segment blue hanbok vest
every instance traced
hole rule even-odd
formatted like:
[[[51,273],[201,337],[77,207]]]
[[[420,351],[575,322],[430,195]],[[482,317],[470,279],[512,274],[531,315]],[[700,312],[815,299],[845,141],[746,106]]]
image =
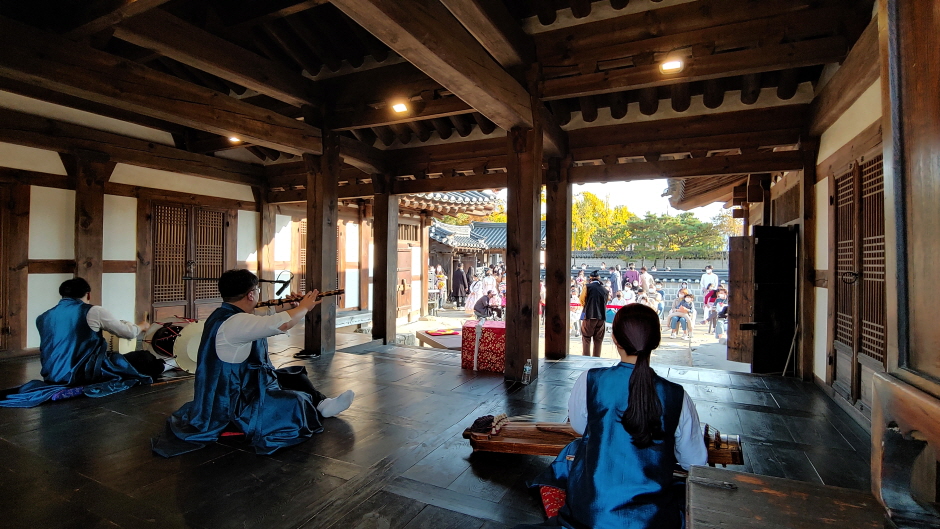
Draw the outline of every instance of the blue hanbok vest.
[[[324,430],[312,396],[304,392],[282,389],[278,383],[274,368],[268,358],[267,338],[254,341],[249,357],[241,363],[231,363],[221,360],[216,353],[216,338],[221,325],[231,317],[244,311],[228,303],[224,303],[206,319],[199,347],[193,401],[184,405],[167,419],[165,431],[152,444],[153,451],[159,455],[169,457],[196,450],[217,439],[228,427],[243,432],[258,454],[269,454],[280,448],[295,445]]]
[[[682,527],[680,507],[674,494],[673,470],[677,463],[674,452],[676,431],[681,413],[684,391],[681,386],[654,375],[655,385],[663,410],[662,424],[665,437],[648,448],[638,448],[632,444],[632,438],[620,421],[627,407],[629,396],[629,381],[634,369],[634,364],[620,363],[615,366],[589,370],[587,383],[588,423],[583,437],[567,446],[545,474],[535,480],[534,484],[555,486],[566,490],[566,503],[559,513],[557,522],[567,528],[620,529],[669,529]]]
[[[52,398],[69,388],[82,387],[81,392],[90,397],[101,397],[125,390],[137,384],[150,384],[153,379],[139,373],[120,354],[108,352],[108,346],[100,331],[92,331],[87,322],[87,315],[92,306],[78,299],[63,298],[56,306],[37,317],[37,325],[40,335],[40,352],[42,381],[34,380],[20,387],[2,392],[0,407],[32,407]]]

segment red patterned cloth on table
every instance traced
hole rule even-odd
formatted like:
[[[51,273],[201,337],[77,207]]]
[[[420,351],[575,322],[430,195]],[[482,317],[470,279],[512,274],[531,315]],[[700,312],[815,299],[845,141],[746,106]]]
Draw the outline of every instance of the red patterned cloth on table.
[[[479,347],[477,362],[477,370],[503,373],[505,360],[505,322],[493,321],[485,321]],[[469,320],[464,323],[462,331],[461,354],[461,368],[473,370],[477,320]]]
[[[433,336],[437,336],[456,335],[461,333],[454,329],[442,329],[440,330],[425,331],[427,335]]]
[[[543,504],[544,509],[548,518],[556,516],[561,508],[564,506],[566,498],[566,492],[561,489],[549,486],[541,486],[539,490]]]

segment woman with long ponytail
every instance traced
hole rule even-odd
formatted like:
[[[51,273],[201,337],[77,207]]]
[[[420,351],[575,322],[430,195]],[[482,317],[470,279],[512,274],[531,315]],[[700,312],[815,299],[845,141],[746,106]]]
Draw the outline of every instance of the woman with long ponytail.
[[[613,338],[622,362],[611,367],[590,369],[580,376],[573,387],[569,403],[570,426],[584,436],[566,447],[547,471],[531,484],[558,487],[566,491],[565,504],[557,515],[541,526],[522,525],[515,528],[542,527],[644,529],[650,528],[677,529],[682,527],[681,499],[677,493],[672,473],[676,463],[685,468],[706,463],[707,453],[695,407],[681,386],[659,377],[650,366],[650,355],[660,344],[660,321],[655,310],[641,304],[632,304],[619,309],[613,323]]]

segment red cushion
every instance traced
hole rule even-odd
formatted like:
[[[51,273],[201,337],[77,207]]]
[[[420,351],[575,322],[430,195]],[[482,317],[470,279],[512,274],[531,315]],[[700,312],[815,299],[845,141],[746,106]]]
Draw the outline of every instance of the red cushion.
[[[540,493],[546,514],[546,516],[550,518],[556,516],[561,508],[565,505],[566,494],[564,490],[558,488],[547,486],[540,486]]]

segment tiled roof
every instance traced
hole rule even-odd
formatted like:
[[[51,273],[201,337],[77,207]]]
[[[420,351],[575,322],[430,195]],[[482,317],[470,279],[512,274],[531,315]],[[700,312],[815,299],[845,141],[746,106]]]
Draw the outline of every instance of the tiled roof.
[[[418,196],[438,202],[446,202],[459,205],[464,204],[485,204],[490,203],[495,204],[496,200],[496,195],[487,191],[464,191],[460,192],[443,192],[421,193],[414,194],[411,196]]]
[[[429,237],[441,243],[455,248],[476,249],[487,249],[488,247],[482,238],[471,233],[471,227],[448,224],[435,220],[429,229]]]
[[[507,240],[507,227],[506,223],[483,222],[473,222],[471,232],[474,236],[478,236],[485,240],[488,247],[492,249],[506,249]],[[541,223],[541,247],[545,248],[546,228],[546,224],[543,220]]]

